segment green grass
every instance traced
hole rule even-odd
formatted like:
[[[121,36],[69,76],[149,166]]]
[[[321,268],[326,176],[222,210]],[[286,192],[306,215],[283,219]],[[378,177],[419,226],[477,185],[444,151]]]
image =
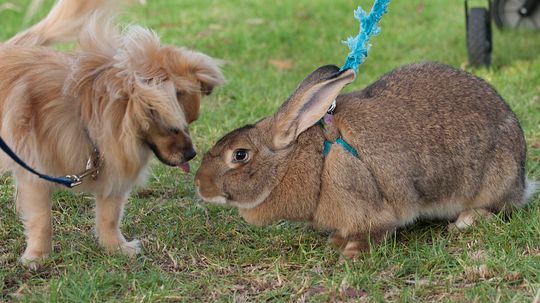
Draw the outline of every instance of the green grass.
[[[508,220],[498,219],[483,222],[464,234],[448,234],[444,222],[423,222],[404,229],[356,261],[344,262],[338,252],[326,246],[326,235],[301,224],[284,223],[262,228],[247,225],[234,210],[200,203],[194,192],[191,178],[156,162],[148,183],[132,195],[123,222],[123,230],[128,238],[138,237],[143,243],[143,254],[134,259],[105,253],[97,244],[93,234],[93,202],[89,196],[60,192],[55,195],[54,206],[55,252],[40,270],[30,271],[17,262],[25,246],[22,226],[16,216],[12,180],[6,176],[0,183],[0,301],[157,301],[211,302],[298,301],[302,302],[353,301],[531,302],[540,296],[540,210],[537,200]],[[351,12],[358,4],[368,8],[372,0],[282,0],[268,1],[246,0],[149,0],[147,7],[133,7],[123,19],[151,27],[161,35],[163,43],[193,48],[225,61],[224,69],[228,82],[203,103],[201,118],[191,128],[198,150],[205,151],[222,135],[233,129],[271,114],[305,76],[320,65],[331,63],[341,65],[348,50],[339,42],[358,29]],[[430,0],[394,0],[389,14],[384,17],[382,34],[374,39],[369,58],[362,67],[358,79],[347,90],[360,89],[396,66],[417,61],[433,60],[466,68],[465,32],[462,1]],[[493,84],[520,117],[529,145],[528,168],[531,178],[540,179],[540,33],[495,30],[493,68],[471,71]],[[0,42],[24,28],[22,20],[28,0],[13,1],[21,11],[0,11]],[[291,61],[291,68],[285,70],[274,67],[269,60]],[[44,15],[51,4],[50,0],[36,19]],[[192,167],[198,167],[200,156]]]

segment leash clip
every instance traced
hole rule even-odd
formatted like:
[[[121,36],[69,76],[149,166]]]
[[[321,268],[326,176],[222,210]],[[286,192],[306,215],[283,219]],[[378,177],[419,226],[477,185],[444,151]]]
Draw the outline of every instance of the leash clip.
[[[69,184],[69,187],[72,188],[78,186],[82,184],[82,180],[80,176],[74,175],[68,175],[64,177],[70,180],[71,180],[71,184]]]
[[[93,181],[97,180],[100,170],[102,164],[102,160],[103,154],[102,156],[96,147],[93,151],[91,156],[88,160],[86,165],[86,169],[85,173],[87,172],[91,172],[91,176]]]
[[[91,156],[88,160],[86,164],[85,171],[77,175],[68,175],[64,177],[72,181],[69,187],[72,188],[80,185],[83,183],[83,179],[87,177],[87,176],[91,176],[92,180],[96,180],[98,177],[102,163],[102,156],[97,149],[94,149]]]

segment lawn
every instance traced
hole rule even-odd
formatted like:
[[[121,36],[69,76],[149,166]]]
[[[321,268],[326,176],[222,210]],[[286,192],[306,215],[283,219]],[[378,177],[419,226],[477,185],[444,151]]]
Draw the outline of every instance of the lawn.
[[[141,239],[144,253],[134,259],[107,253],[99,247],[93,233],[93,202],[90,196],[61,191],[55,194],[53,207],[54,253],[41,269],[30,271],[17,262],[25,246],[23,230],[15,211],[13,181],[8,175],[0,178],[0,301],[32,301],[203,302],[296,302],[359,301],[528,302],[540,300],[540,210],[537,197],[527,208],[516,212],[510,219],[497,218],[482,222],[466,233],[447,233],[446,222],[421,222],[402,230],[355,261],[344,261],[339,253],[326,245],[326,234],[304,225],[284,222],[268,227],[249,226],[241,219],[236,210],[203,204],[196,195],[192,184],[193,174],[185,175],[154,160],[152,172],[147,185],[134,191],[124,217],[123,228],[126,237]],[[164,43],[192,48],[223,60],[227,83],[204,101],[201,117],[191,128],[198,151],[203,152],[228,131],[271,114],[305,76],[319,66],[331,63],[341,66],[348,50],[340,41],[358,30],[351,13],[357,5],[370,7],[372,0],[228,0],[148,0],[148,5],[131,7],[121,19],[150,27],[159,33]],[[369,58],[361,68],[358,78],[347,90],[360,89],[395,67],[410,62],[432,60],[467,69],[495,86],[519,117],[528,141],[528,173],[531,178],[540,179],[540,32],[494,31],[493,68],[474,70],[467,68],[463,1],[431,0],[394,0],[383,20],[382,34],[374,39]],[[9,1],[16,4],[15,10],[0,10],[0,42],[24,28],[23,19],[28,0],[0,0],[0,8]],[[42,17],[53,2],[49,0],[35,19]],[[191,168],[197,168],[201,157],[197,157]]]

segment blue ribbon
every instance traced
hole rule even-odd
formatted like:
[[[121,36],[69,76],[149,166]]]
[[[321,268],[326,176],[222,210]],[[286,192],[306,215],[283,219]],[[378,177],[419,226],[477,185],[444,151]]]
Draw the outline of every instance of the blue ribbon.
[[[360,65],[364,62],[368,55],[368,51],[371,46],[369,43],[369,39],[373,36],[378,35],[380,31],[379,23],[382,17],[387,11],[390,0],[375,0],[369,15],[359,6],[354,13],[354,17],[360,22],[360,31],[356,37],[349,37],[344,43],[348,45],[350,51],[346,60],[341,70],[352,69],[357,72]]]

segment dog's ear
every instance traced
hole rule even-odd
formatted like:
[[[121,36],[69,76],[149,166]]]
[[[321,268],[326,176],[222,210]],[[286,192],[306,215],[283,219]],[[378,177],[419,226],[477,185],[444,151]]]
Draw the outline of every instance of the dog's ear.
[[[120,48],[115,56],[117,66],[129,73],[134,74],[142,81],[157,82],[164,81],[170,79],[178,83],[182,83],[181,87],[188,91],[195,90],[199,90],[205,95],[209,95],[216,86],[224,83],[224,77],[220,70],[220,62],[202,53],[186,49],[167,46],[161,47],[158,35],[154,32],[148,29],[138,26],[130,26],[121,36]],[[198,82],[195,88],[193,81],[193,76]]]
[[[210,57],[202,53],[182,48],[178,49],[170,48],[166,60],[165,65],[169,67],[169,71],[174,75],[179,75],[182,77],[192,78],[194,76],[200,84],[200,89],[202,94],[207,95],[211,94],[215,86],[223,84],[224,80],[224,77],[220,69],[221,62]]]
[[[220,70],[220,62],[209,57],[203,54],[195,53],[197,58],[191,62],[194,72],[195,70],[195,75],[201,84],[201,90],[204,95],[210,95],[212,92],[215,86],[223,84],[224,78]]]
[[[157,34],[151,30],[140,26],[133,25],[128,27],[122,35],[121,39],[120,48],[115,56],[117,62],[115,66],[125,70],[124,72],[135,75],[139,81],[158,82],[166,78],[166,74],[160,65],[160,52],[161,48],[159,38]]]

